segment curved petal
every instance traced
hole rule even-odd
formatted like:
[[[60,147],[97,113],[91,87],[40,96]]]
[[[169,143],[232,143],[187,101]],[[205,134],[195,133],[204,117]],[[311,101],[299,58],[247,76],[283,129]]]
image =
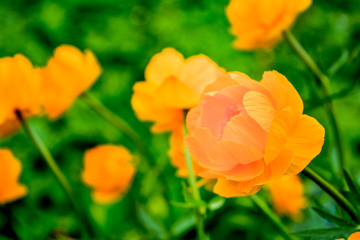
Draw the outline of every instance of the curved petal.
[[[248,91],[245,95],[243,101],[244,106],[246,111],[252,119],[253,118],[265,131],[269,132],[271,125],[276,113],[271,100],[265,95],[259,92],[253,91]]]
[[[162,83],[167,77],[173,76],[177,76],[179,70],[184,62],[184,58],[182,54],[172,48],[165,48],[159,53],[154,55],[147,66],[145,72],[145,77],[146,81],[152,82],[158,84]]]
[[[289,174],[293,175],[298,173],[302,171],[310,162],[314,158],[320,153],[324,142],[325,131],[322,125],[315,119],[307,115],[302,115],[299,121],[297,126],[294,130],[289,136],[285,148],[293,151],[295,156],[287,172]]]
[[[122,191],[101,191],[95,190],[92,194],[92,196],[95,201],[96,202],[102,204],[110,204],[115,202],[121,197]]]
[[[261,186],[257,186],[253,185],[252,186],[248,185],[245,183],[228,180],[224,178],[219,178],[216,183],[213,190],[214,192],[215,193],[221,196],[229,198],[230,197],[235,197],[246,196],[254,194],[260,190]]]

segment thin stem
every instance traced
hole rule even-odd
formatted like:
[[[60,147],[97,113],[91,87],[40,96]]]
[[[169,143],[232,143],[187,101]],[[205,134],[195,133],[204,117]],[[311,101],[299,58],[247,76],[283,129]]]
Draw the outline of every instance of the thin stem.
[[[193,168],[193,166],[189,150],[188,149],[185,144],[185,157],[188,173],[188,180],[192,191],[193,199],[197,202],[201,202],[201,198],[199,190],[197,186],[196,179]],[[207,238],[204,230],[204,217],[205,209],[200,206],[195,209],[195,214],[197,226],[197,230],[198,238],[200,240]],[[187,134],[187,130],[185,125],[185,137]]]
[[[147,157],[151,155],[139,136],[128,123],[118,116],[111,111],[105,106],[97,99],[90,94],[86,92],[82,94],[81,99],[94,111],[99,115],[102,117],[112,125],[118,129],[125,135],[129,138],[136,144],[137,148],[143,155]]]
[[[320,69],[313,59],[289,30],[285,30],[283,35],[286,40],[299,57],[304,63],[313,73],[319,80],[322,86],[322,90],[325,97],[329,96],[331,92],[329,79]],[[333,134],[334,136],[337,150],[337,154],[338,166],[340,170],[344,168],[344,164],[345,160],[344,156],[343,145],[341,137],[338,123],[333,109],[333,105],[331,101],[324,104],[325,109],[332,125]],[[341,170],[338,174],[343,174]]]
[[[263,200],[256,195],[251,195],[250,198],[258,207],[272,222],[280,231],[283,236],[286,240],[290,240],[294,239],[288,232],[286,229],[286,228],[282,223],[278,217],[268,206]]]
[[[60,169],[49,151],[43,142],[35,133],[31,128],[29,124],[20,111],[16,109],[15,113],[25,132],[28,136],[34,145],[43,157],[50,169],[53,174],[63,189],[72,207],[75,211],[78,216],[80,221],[80,225],[85,228],[87,232],[90,236],[94,235],[91,225],[90,221],[86,217],[79,209],[76,202],[71,186],[65,176]]]
[[[328,182],[314,171],[311,168],[307,167],[302,172],[303,175],[307,177],[313,181],[321,188],[333,198],[349,215],[356,223],[360,223],[360,220],[357,214],[357,211],[351,203],[335,188]]]

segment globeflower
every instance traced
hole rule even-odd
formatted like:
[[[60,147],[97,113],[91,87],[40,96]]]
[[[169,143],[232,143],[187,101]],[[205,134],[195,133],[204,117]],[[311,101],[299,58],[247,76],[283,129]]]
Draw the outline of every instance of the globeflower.
[[[10,150],[6,149],[0,149],[0,205],[19,199],[27,194],[27,188],[22,184],[18,183],[19,176],[21,172],[22,167],[20,161],[14,157]]]
[[[42,92],[44,96],[44,101],[43,101],[46,113],[51,119],[55,119],[59,117],[72,105],[76,98],[89,88],[98,78],[101,73],[101,68],[94,54],[89,50],[85,50],[84,53],[75,47],[68,45],[61,45],[55,49],[54,55],[48,62],[46,67],[39,69],[43,80],[43,87]]]
[[[146,68],[145,73],[145,81],[138,82],[133,86],[134,93],[131,100],[132,106],[138,118],[143,121],[150,121],[155,123],[150,130],[155,133],[174,130],[182,126],[184,117],[183,111],[196,106],[205,87],[214,81],[219,75],[224,74],[224,70],[220,68],[210,59],[203,55],[198,55],[185,59],[182,54],[172,48],[165,48],[163,51],[153,56]]]
[[[197,163],[206,170],[199,174],[204,178],[217,179],[214,192],[225,197],[231,197],[251,195],[259,191],[262,185],[275,181],[285,175],[295,175],[304,169],[314,157],[320,153],[324,140],[325,130],[314,118],[303,114],[303,103],[299,95],[286,77],[275,71],[264,72],[261,82],[253,80],[243,73],[230,73],[220,78],[205,89],[205,93],[199,105],[189,111],[187,118],[187,124],[190,134],[185,140],[190,152]]]
[[[304,196],[304,190],[303,185],[299,177],[295,175],[296,176],[290,175],[292,176],[284,176],[279,179],[268,184],[268,188],[270,191],[272,202],[276,212],[281,215],[290,217],[296,219],[300,214],[302,209],[306,208],[306,200]]]
[[[109,145],[101,145],[86,151],[84,158],[84,169],[82,175],[82,179],[84,183],[93,188],[93,192],[92,196],[94,200],[99,203],[110,203],[114,202],[124,195],[129,188],[130,185],[135,172],[135,169],[131,162],[133,156],[129,153],[127,149],[121,146]]]
[[[38,70],[34,68],[28,59],[24,56],[20,54],[17,54],[13,57],[6,57],[0,58],[0,136],[4,136],[12,133],[18,129],[20,125],[16,117],[15,111],[18,110],[26,117],[39,113],[41,109],[42,98],[41,97],[41,79]]]
[[[231,0],[230,3],[226,9],[226,13],[231,25],[231,31],[237,38],[234,44],[235,48],[243,50],[252,50],[261,48],[266,49],[272,48],[276,44],[282,39],[282,32],[290,28],[299,13],[307,9],[311,5],[312,0],[250,0]]]
[[[352,234],[351,234],[347,240],[359,240],[360,238],[360,232],[356,232]],[[336,240],[346,240],[343,238],[339,239]]]

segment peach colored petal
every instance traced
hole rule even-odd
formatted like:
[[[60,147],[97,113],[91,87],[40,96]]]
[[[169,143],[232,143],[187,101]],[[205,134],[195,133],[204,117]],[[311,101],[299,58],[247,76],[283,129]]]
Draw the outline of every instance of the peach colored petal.
[[[221,141],[231,141],[240,144],[249,146],[260,150],[265,151],[266,139],[267,134],[249,115],[245,114],[240,114],[231,118],[231,119],[227,124],[224,129]]]
[[[297,126],[295,127],[293,132],[289,136],[285,148],[290,149],[294,152],[294,158],[287,172],[287,174],[293,175],[297,174],[303,170],[310,162],[314,158],[320,153],[324,142],[325,131],[323,127],[319,124],[317,120],[307,115],[303,115],[300,119]]]
[[[233,166],[239,164],[245,165],[256,161],[262,159],[263,153],[261,150],[244,145],[232,142],[221,141],[212,149],[208,153],[209,158],[212,162],[217,163],[228,164]]]
[[[186,84],[175,77],[167,77],[162,83],[159,87],[157,87],[154,93],[155,95],[164,106],[171,108],[184,109],[188,109],[195,106],[198,102],[200,98],[200,94],[195,91]]]
[[[165,79],[171,76],[177,76],[178,73],[181,67],[184,62],[184,58],[181,53],[172,48],[166,48],[161,52],[154,55],[147,66],[145,72],[145,77],[146,81],[153,82],[157,84],[161,84]]]
[[[240,164],[233,168],[232,170],[228,171],[222,173],[222,176],[224,176],[229,180],[238,181],[240,182],[250,180],[255,178],[259,176],[264,173],[265,165],[264,167],[264,162],[261,158],[260,160],[254,161],[250,163],[246,164]]]
[[[219,68],[216,63],[206,56],[202,54],[193,56],[185,60],[185,64],[182,66],[181,70],[178,75],[180,80],[185,83],[195,92],[199,95],[204,91],[205,87],[215,81],[218,77],[223,75],[225,73],[224,69]]]
[[[201,119],[203,104],[203,102],[200,102],[197,106],[191,109],[190,110],[187,114],[186,117],[186,124],[188,129],[190,133],[194,131],[196,128],[201,127]]]
[[[253,91],[248,91],[245,95],[243,101],[244,106],[246,111],[252,119],[253,118],[265,131],[269,132],[271,125],[276,113],[271,101],[267,96],[259,92]]]
[[[226,178],[219,178],[216,183],[213,191],[217,194],[221,196],[229,198],[230,197],[235,197],[246,196],[254,194],[260,190],[261,186],[253,186],[246,189],[244,189],[242,183],[225,179]]]

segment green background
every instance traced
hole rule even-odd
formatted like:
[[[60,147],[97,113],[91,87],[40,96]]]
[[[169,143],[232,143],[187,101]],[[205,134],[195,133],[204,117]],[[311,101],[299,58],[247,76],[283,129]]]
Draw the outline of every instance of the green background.
[[[1,0],[0,5],[0,57],[21,53],[27,56],[35,66],[44,66],[56,47],[62,44],[70,44],[82,49],[91,49],[96,55],[103,68],[103,74],[89,91],[103,102],[107,107],[127,121],[140,135],[155,157],[156,168],[150,170],[140,160],[137,173],[130,191],[119,203],[107,206],[97,205],[91,201],[90,191],[80,180],[83,163],[83,155],[86,150],[99,144],[111,143],[124,145],[133,151],[136,147],[116,129],[96,114],[80,99],[59,120],[52,122],[44,117],[36,117],[30,120],[32,126],[44,141],[71,182],[79,201],[92,219],[95,231],[111,239],[126,239],[195,238],[194,221],[191,209],[176,206],[168,201],[183,202],[183,185],[185,181],[176,177],[167,155],[169,133],[153,135],[149,132],[150,123],[142,123],[137,120],[130,105],[133,84],[144,79],[144,70],[151,57],[166,47],[174,47],[187,57],[202,53],[207,55],[219,65],[229,71],[240,71],[259,81],[264,71],[274,69],[285,75],[293,84],[304,100],[306,113],[317,118],[326,127],[326,138],[322,152],[310,165],[333,183],[338,185],[335,148],[331,128],[328,119],[316,93],[319,88],[313,76],[284,41],[271,51],[240,52],[232,48],[234,38],[229,32],[230,27],[223,11],[229,1],[198,0],[166,1],[66,0],[60,1],[40,0]],[[333,93],[347,91],[334,101],[344,145],[347,168],[355,179],[359,179],[360,167],[360,95],[359,90],[360,62],[358,55],[360,48],[360,0],[315,0],[312,6],[298,18],[293,28],[294,34],[330,77]],[[0,140],[0,147],[9,147],[24,165],[20,181],[29,187],[29,194],[24,198],[0,207],[0,239],[14,238],[27,239],[52,239],[81,238],[81,227],[65,196],[43,160],[24,133],[20,132],[14,135]],[[212,239],[281,239],[280,234],[248,198],[222,199],[203,189],[202,196],[206,202],[211,201],[214,211],[209,211],[206,229]],[[310,181],[305,180],[307,197],[310,204],[298,223],[284,217],[284,222],[294,232],[308,229],[337,227],[332,223],[319,217],[310,207],[319,206],[338,216],[347,217],[327,195]],[[265,189],[259,193],[265,199],[269,198]]]

